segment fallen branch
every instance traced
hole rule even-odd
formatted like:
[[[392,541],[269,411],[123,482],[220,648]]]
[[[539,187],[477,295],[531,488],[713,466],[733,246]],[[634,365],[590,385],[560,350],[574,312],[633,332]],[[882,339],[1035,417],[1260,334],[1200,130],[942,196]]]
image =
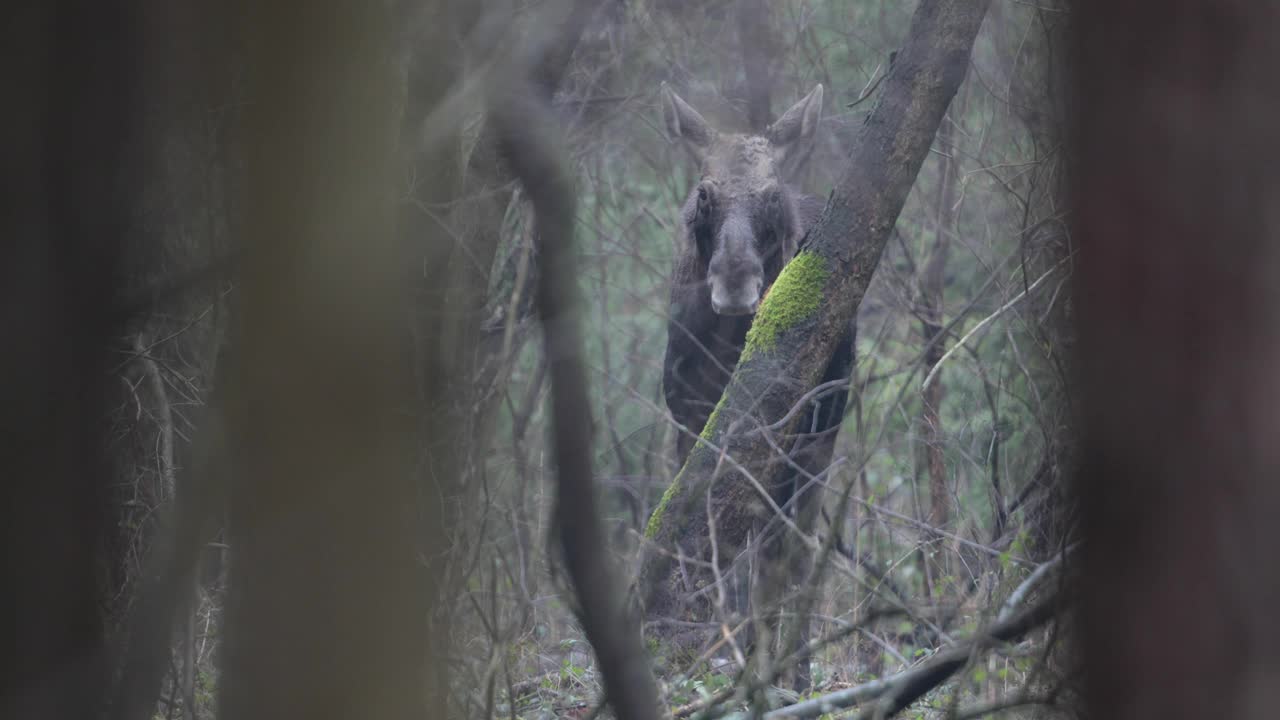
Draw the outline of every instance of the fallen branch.
[[[984,633],[967,642],[941,652],[922,664],[889,677],[876,680],[772,711],[764,716],[766,720],[776,720],[780,718],[813,718],[875,700],[879,701],[864,716],[887,717],[903,709],[926,693],[939,685],[969,662],[975,651],[989,644],[1013,641],[1046,623],[1054,616],[1057,604],[1056,595],[1046,598],[1020,615],[992,626]]]
[[[1010,594],[1001,608],[997,618],[998,621],[1003,621],[1012,616],[1015,609],[1024,602],[1027,596],[1052,570],[1064,560],[1066,556],[1078,548],[1079,543],[1074,543],[1064,549],[1052,559],[1040,565]]]

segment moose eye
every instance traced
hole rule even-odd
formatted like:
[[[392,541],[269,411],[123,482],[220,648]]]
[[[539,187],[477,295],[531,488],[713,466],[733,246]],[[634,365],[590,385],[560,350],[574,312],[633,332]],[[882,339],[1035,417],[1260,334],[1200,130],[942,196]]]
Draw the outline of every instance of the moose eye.
[[[697,207],[698,215],[703,218],[707,217],[710,213],[712,202],[712,194],[710,188],[705,184],[699,184],[697,191]]]

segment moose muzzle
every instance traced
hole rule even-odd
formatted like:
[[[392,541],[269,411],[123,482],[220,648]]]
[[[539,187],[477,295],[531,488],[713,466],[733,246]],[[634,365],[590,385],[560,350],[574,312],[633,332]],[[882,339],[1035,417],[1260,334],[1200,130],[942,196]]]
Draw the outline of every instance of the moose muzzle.
[[[718,315],[750,315],[755,313],[759,305],[764,284],[764,267],[756,249],[750,222],[739,216],[731,216],[725,220],[718,234],[716,247],[708,267],[708,281],[710,286],[712,308]]]

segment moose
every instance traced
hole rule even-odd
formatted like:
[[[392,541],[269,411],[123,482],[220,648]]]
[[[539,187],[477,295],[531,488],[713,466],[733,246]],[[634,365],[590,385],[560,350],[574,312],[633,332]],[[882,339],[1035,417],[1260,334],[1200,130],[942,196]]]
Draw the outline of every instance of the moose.
[[[818,85],[761,134],[720,133],[664,83],[661,93],[664,122],[671,139],[681,141],[699,167],[700,176],[683,205],[679,249],[671,280],[668,337],[663,374],[664,396],[673,417],[682,427],[676,449],[681,463],[686,459],[731,378],[756,311],[783,268],[804,246],[826,205],[822,199],[801,192],[785,181],[786,168],[795,168],[816,131],[822,108],[823,87]],[[854,328],[852,322],[823,375],[824,392],[808,393],[796,433],[781,443],[788,460],[767,488],[776,503],[805,526],[813,523],[819,492],[808,484],[829,462],[847,401],[847,383],[854,357]],[[769,563],[790,575],[793,583],[802,579],[807,563],[784,559],[777,522],[768,522],[758,535]],[[748,610],[752,572],[730,572],[729,604],[739,612]],[[807,622],[802,614],[788,649],[800,650],[807,637]],[[808,683],[807,663],[800,662],[793,680],[797,688]],[[742,640],[751,645],[754,632],[748,630]]]
[[[668,338],[663,374],[664,398],[675,420],[686,429],[677,439],[677,455],[683,462],[732,376],[757,307],[786,263],[798,252],[824,209],[824,200],[795,190],[783,178],[783,170],[814,136],[821,113],[824,87],[820,84],[760,134],[720,133],[664,83],[661,89],[664,123],[671,139],[682,141],[701,171],[682,209],[681,242],[671,281]],[[843,417],[848,392],[842,388],[811,401],[799,426],[801,438],[790,448],[792,462],[815,474],[829,460],[834,432]],[[853,331],[852,327],[825,372],[824,383],[849,377],[853,359]],[[780,485],[780,501],[790,495],[795,481],[794,472]]]

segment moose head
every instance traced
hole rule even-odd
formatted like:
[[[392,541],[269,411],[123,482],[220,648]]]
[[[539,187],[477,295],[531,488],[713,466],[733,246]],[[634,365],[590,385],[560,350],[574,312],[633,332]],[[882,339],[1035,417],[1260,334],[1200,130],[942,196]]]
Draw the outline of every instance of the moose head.
[[[754,314],[766,290],[795,252],[803,230],[795,194],[781,179],[781,168],[790,151],[815,133],[824,97],[821,83],[759,135],[717,132],[703,117],[664,83],[661,90],[664,121],[670,137],[682,141],[700,167],[700,180],[690,192],[681,215],[700,268],[705,268],[705,279],[714,313],[729,316]]]

